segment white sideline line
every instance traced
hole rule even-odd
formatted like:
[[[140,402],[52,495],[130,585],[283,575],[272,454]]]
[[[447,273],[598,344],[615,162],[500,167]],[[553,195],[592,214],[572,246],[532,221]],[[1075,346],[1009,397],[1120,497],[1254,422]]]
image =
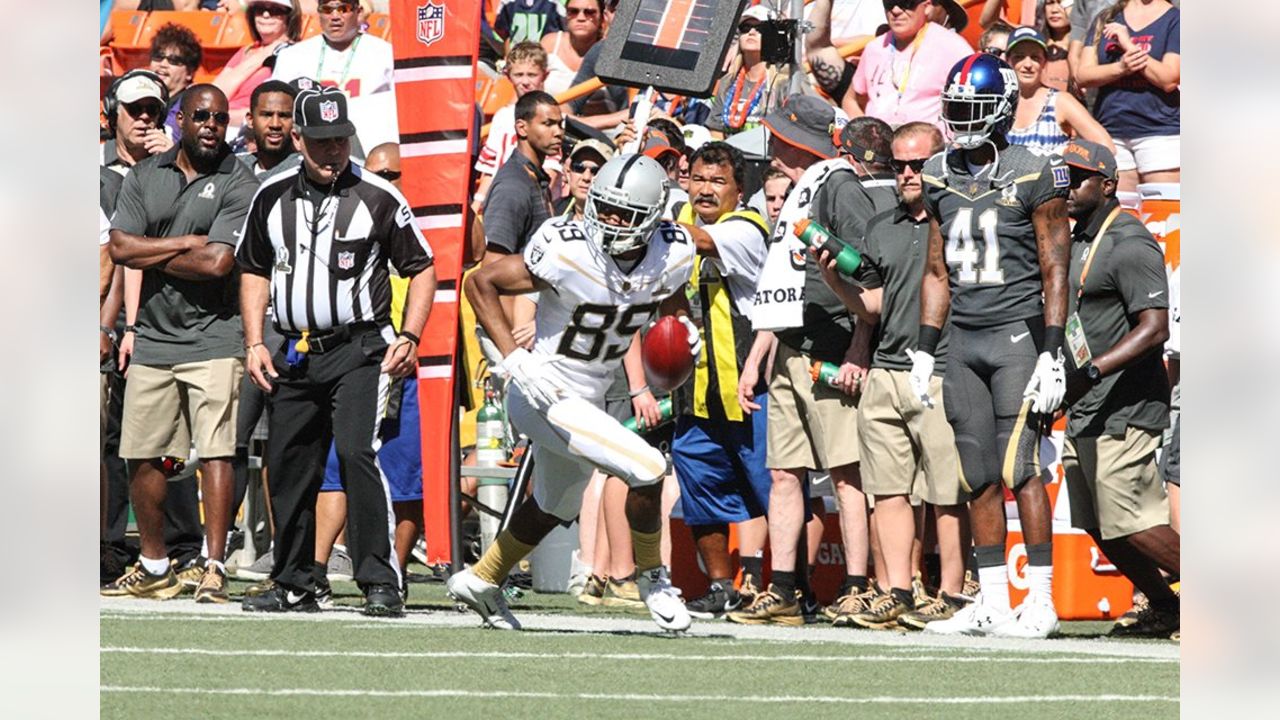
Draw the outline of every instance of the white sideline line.
[[[420,690],[314,689],[304,688],[205,688],[138,686],[101,686],[101,693],[184,693],[221,695],[348,697],[427,698],[455,697],[478,698],[561,699],[687,703],[691,702],[804,703],[864,705],[871,704],[983,705],[999,704],[1085,702],[1180,702],[1178,697],[1150,695],[1039,695],[948,697],[901,697],[889,696],[857,697],[817,696],[660,695],[647,694],[565,693],[510,691],[475,691],[450,689]]]
[[[1156,658],[1086,657],[1030,657],[1012,656],[1004,657],[869,655],[857,656],[789,655],[706,654],[694,655],[651,653],[587,653],[575,652],[553,653],[479,651],[377,651],[269,650],[221,650],[200,648],[144,647],[105,646],[99,652],[112,654],[181,655],[228,657],[292,657],[325,658],[414,659],[463,659],[547,660],[662,661],[765,661],[839,663],[866,662],[883,663],[890,662],[1009,663],[1028,664],[1108,664],[1149,663],[1176,664],[1176,660]]]

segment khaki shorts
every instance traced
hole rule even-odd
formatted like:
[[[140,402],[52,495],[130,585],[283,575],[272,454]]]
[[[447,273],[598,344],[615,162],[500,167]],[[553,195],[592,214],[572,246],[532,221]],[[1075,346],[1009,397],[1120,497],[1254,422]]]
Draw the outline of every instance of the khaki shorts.
[[[914,495],[927,502],[937,505],[956,505],[969,500],[960,483],[958,456],[953,433],[942,409],[942,378],[931,377],[930,391],[935,403],[935,408],[925,409],[913,395],[909,382],[909,371],[877,368],[870,371],[864,383],[858,409],[859,444],[862,459],[861,472],[864,491],[872,496]]]
[[[780,469],[806,468],[813,469],[828,469],[858,462],[859,456],[856,400],[836,389],[814,383],[809,372],[813,359],[779,342],[769,387],[767,456],[766,463],[769,468]]]
[[[193,440],[196,451],[201,458],[234,457],[239,390],[244,370],[241,358],[220,358],[211,360],[166,366],[130,365],[125,389],[120,457],[126,459],[148,459],[166,456],[189,458]]]
[[[1109,540],[1128,536],[1159,525],[1168,524],[1170,515],[1167,497],[1157,469],[1156,451],[1160,445],[1161,433],[1129,426],[1124,435],[1077,438],[1067,438],[1064,446],[1063,461],[1070,501],[1072,526],[1082,529],[1099,529],[1103,539]]]

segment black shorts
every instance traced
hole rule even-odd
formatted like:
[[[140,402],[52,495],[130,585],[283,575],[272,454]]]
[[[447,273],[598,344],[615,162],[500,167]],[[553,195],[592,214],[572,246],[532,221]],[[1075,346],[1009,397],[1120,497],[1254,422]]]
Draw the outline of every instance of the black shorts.
[[[943,393],[946,416],[953,429],[961,465],[961,483],[974,494],[999,481],[1009,488],[1018,488],[1029,479],[1040,475],[1039,454],[1041,414],[1031,412],[1031,401],[1023,402],[1023,394],[1034,370],[1043,338],[1043,320],[1038,317],[980,329],[968,329],[952,325]]]

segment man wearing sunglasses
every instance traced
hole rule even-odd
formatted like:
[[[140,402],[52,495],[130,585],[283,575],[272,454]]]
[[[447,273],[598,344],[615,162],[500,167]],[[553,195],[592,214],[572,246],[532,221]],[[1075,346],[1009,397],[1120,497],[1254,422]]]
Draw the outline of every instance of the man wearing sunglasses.
[[[163,512],[169,477],[161,458],[187,458],[193,445],[202,463],[207,560],[196,594],[196,602],[227,602],[224,547],[230,525],[233,488],[232,467],[243,339],[231,272],[234,265],[233,248],[258,181],[244,164],[238,162],[223,139],[229,119],[227,97],[213,85],[189,87],[178,110],[183,140],[173,149],[139,164],[124,181],[113,218],[110,242],[112,260],[125,267],[143,271],[133,358],[126,387],[120,455],[131,465],[131,495],[141,538],[140,562],[115,584],[131,596],[165,599],[177,595],[183,589],[166,556]]]
[[[128,73],[115,82],[109,91],[109,97],[104,104],[107,113],[107,128],[101,152],[100,164],[123,176],[137,163],[153,155],[167,151],[173,147],[173,141],[161,125],[165,116],[168,93],[160,78],[148,71],[140,70]]]
[[[587,139],[576,143],[568,156],[566,168],[566,183],[571,193],[556,207],[561,216],[580,221],[584,215],[587,196],[592,181],[602,165],[614,156],[615,150],[604,142],[596,139]]]

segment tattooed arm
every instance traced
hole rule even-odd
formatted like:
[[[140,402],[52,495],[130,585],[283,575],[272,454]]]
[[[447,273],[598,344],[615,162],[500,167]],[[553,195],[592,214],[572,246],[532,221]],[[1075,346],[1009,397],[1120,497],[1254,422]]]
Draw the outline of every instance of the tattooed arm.
[[[1040,205],[1033,212],[1033,223],[1035,230],[1044,294],[1044,322],[1047,327],[1065,327],[1068,303],[1068,272],[1071,237],[1067,218],[1066,199],[1058,196]]]

